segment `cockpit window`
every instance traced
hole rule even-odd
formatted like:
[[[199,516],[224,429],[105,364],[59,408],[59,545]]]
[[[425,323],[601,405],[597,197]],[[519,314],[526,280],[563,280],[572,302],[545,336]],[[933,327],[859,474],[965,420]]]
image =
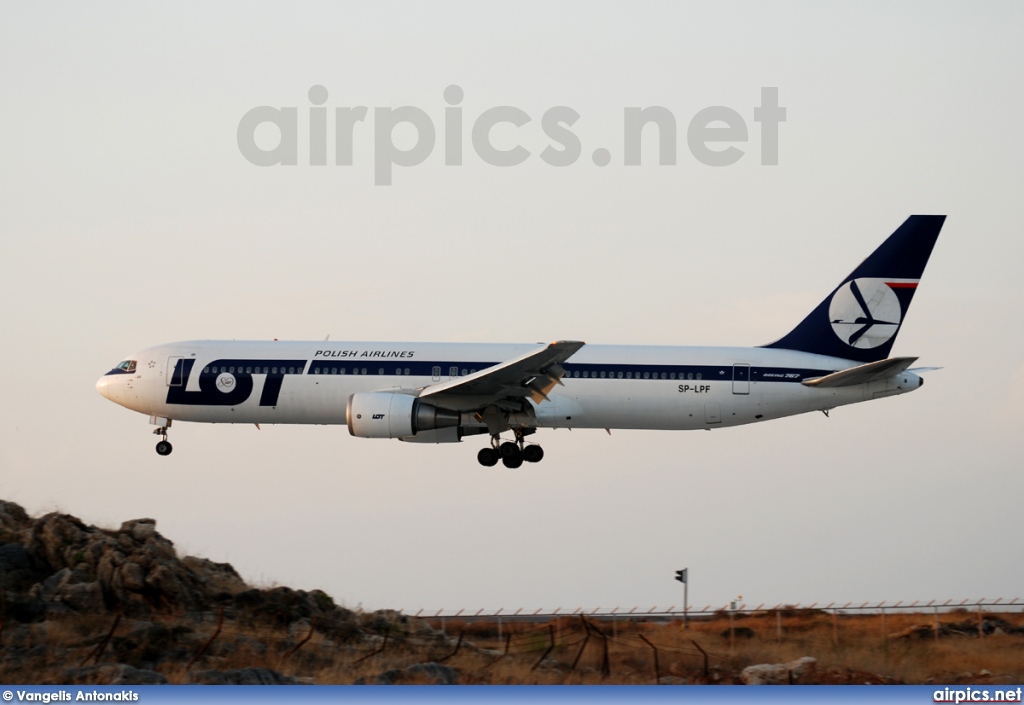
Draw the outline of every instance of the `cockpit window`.
[[[134,373],[136,369],[136,364],[137,364],[135,360],[127,360],[118,364],[114,369],[121,371],[125,373]]]

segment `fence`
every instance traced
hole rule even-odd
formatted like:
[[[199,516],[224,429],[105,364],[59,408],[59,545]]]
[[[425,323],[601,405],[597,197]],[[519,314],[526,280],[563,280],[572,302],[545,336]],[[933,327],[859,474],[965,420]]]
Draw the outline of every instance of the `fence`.
[[[491,612],[481,608],[475,612],[460,609],[455,612],[446,612],[443,608],[433,613],[421,609],[411,616],[432,620],[460,619],[465,621],[480,620],[501,620],[542,621],[563,617],[584,616],[594,619],[624,619],[649,618],[659,619],[697,618],[726,614],[757,614],[767,612],[792,611],[879,612],[907,610],[928,611],[948,611],[969,608],[979,610],[986,608],[1019,609],[1024,610],[1024,602],[1020,598],[968,599],[958,601],[951,599],[940,602],[934,599],[929,601],[865,602],[858,604],[851,601],[841,605],[834,601],[826,604],[816,602],[808,605],[784,603],[768,606],[764,603],[751,607],[745,604],[728,603],[715,609],[709,604],[700,609],[678,609],[673,605],[661,611],[656,605],[642,612],[637,606],[624,611],[618,607],[606,609],[599,606],[592,609],[576,608],[570,611],[564,610],[560,607],[548,612],[541,608],[531,612],[520,608],[508,613],[503,607]]]

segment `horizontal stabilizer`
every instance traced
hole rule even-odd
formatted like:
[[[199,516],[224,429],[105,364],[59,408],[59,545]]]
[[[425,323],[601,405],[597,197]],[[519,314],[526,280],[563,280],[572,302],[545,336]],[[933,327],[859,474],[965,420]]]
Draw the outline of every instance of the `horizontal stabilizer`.
[[[896,357],[873,362],[843,370],[828,375],[801,381],[804,385],[821,388],[840,387],[858,385],[893,376],[906,370],[919,358],[915,357]]]

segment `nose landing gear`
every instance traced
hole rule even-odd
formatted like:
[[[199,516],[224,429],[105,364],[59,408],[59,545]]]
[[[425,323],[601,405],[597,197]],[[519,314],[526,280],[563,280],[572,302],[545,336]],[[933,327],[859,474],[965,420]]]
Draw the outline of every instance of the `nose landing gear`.
[[[172,445],[167,441],[167,430],[170,425],[169,420],[166,426],[161,426],[154,430],[153,433],[161,436],[161,440],[156,444],[155,448],[158,455],[165,456],[169,455],[173,449]]]
[[[543,459],[545,453],[540,445],[525,445],[524,438],[535,430],[533,429],[514,429],[515,437],[514,441],[501,442],[499,434],[491,435],[491,447],[482,449],[478,453],[477,458],[479,463],[486,467],[492,467],[497,464],[500,459],[507,468],[513,469],[521,467],[524,462],[536,463]]]

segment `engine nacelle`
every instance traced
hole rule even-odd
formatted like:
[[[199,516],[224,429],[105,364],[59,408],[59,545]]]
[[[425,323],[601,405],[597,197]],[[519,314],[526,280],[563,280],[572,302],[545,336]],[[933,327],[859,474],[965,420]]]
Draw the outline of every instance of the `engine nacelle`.
[[[401,438],[414,436],[418,433],[459,426],[460,412],[443,409],[424,403],[411,395],[387,392],[355,393],[349,397],[346,410],[346,420],[351,435],[366,438]]]

